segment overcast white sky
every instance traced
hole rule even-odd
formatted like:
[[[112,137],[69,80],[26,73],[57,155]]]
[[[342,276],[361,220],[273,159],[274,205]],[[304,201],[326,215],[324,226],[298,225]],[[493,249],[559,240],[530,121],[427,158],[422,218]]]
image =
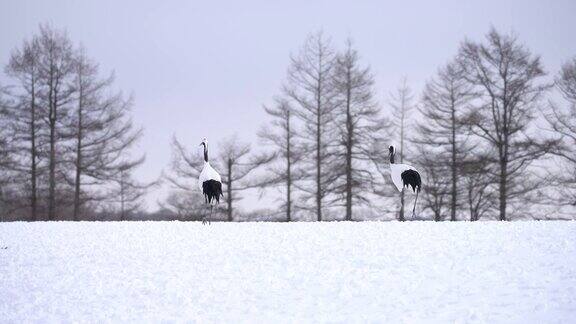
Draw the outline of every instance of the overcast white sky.
[[[265,121],[262,104],[269,103],[284,79],[290,52],[296,52],[309,33],[323,29],[339,47],[347,37],[352,37],[365,63],[371,66],[376,76],[378,96],[383,100],[405,75],[411,85],[417,92],[439,67],[451,58],[464,38],[481,39],[492,25],[502,31],[513,31],[536,53],[541,55],[548,72],[555,73],[563,62],[576,54],[576,1],[300,1],[39,1],[1,0],[0,5],[0,65],[6,64],[11,49],[36,32],[40,23],[48,22],[57,27],[66,29],[73,40],[82,43],[104,71],[116,71],[117,87],[135,96],[134,121],[146,129],[138,150],[146,152],[147,161],[136,174],[144,180],[153,180],[168,166],[170,159],[170,138],[175,134],[194,150],[204,136],[213,144],[234,133],[255,144],[255,132]],[[150,206],[154,207],[159,191],[149,196]]]

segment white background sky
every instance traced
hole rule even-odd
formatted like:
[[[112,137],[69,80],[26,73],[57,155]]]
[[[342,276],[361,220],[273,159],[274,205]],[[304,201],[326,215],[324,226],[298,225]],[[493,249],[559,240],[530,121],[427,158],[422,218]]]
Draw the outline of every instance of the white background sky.
[[[548,72],[556,73],[561,63],[576,55],[576,1],[283,1],[32,1],[0,0],[0,64],[5,66],[11,50],[38,31],[38,24],[47,22],[58,28],[65,28],[73,40],[84,45],[90,56],[100,63],[103,72],[115,71],[117,76],[116,86],[135,96],[134,121],[146,129],[137,151],[146,153],[147,161],[136,173],[143,180],[155,180],[168,166],[171,158],[170,139],[174,134],[190,148],[195,149],[204,136],[214,145],[223,138],[235,134],[256,144],[256,131],[265,121],[262,104],[269,103],[278,90],[285,76],[290,54],[297,51],[308,34],[321,29],[340,47],[348,36],[352,38],[364,62],[371,66],[376,77],[378,97],[385,108],[385,99],[405,75],[415,91],[419,92],[426,80],[455,54],[460,42],[466,37],[480,41],[492,25],[503,32],[514,31],[533,52],[540,54]],[[154,209],[156,200],[163,196],[164,190],[149,194],[149,206]]]

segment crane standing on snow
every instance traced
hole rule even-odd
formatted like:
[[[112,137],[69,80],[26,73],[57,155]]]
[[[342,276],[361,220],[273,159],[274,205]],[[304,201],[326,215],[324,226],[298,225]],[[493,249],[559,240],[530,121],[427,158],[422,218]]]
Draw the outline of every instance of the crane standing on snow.
[[[208,154],[207,141],[205,137],[200,145],[203,146],[204,160],[204,165],[199,177],[198,185],[203,194],[205,198],[206,203],[210,205],[210,217],[211,217],[214,204],[218,204],[221,196],[223,196],[222,191],[222,187],[221,178],[219,174],[212,168],[208,160]],[[207,220],[205,216],[202,221],[204,225]],[[208,222],[209,224],[209,217]]]
[[[406,186],[410,186],[416,194],[413,210],[412,217],[414,217],[415,213],[415,209],[419,191],[421,190],[421,180],[420,173],[413,167],[409,165],[405,164],[396,164],[394,161],[395,153],[395,149],[392,145],[389,148],[390,165],[391,177],[393,182],[397,189],[401,192]]]

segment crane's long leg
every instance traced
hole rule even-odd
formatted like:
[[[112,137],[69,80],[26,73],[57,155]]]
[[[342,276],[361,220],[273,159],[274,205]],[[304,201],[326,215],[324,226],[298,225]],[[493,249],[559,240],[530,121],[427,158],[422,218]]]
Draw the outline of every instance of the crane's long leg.
[[[202,224],[205,225],[207,222],[209,226],[211,224],[210,221],[212,214],[213,209],[213,205],[211,203],[210,205],[210,210],[209,215],[208,217],[204,216],[202,220]]]
[[[415,216],[415,209],[418,197],[418,194],[420,190],[418,188],[416,191],[416,196],[413,208],[412,218],[416,217]]]
[[[404,215],[404,200],[402,196],[403,192],[404,191],[401,191],[400,196],[401,203],[401,207],[400,216],[402,216],[402,218],[406,218],[402,215]]]
[[[213,206],[211,203],[210,208],[210,214],[208,219],[208,223],[210,226],[210,222],[212,215],[213,210]]]
[[[206,223],[206,213],[204,213],[202,220],[202,224],[205,225]],[[204,194],[205,200],[206,205],[207,204],[209,203],[208,198],[208,194],[207,196],[205,192]]]

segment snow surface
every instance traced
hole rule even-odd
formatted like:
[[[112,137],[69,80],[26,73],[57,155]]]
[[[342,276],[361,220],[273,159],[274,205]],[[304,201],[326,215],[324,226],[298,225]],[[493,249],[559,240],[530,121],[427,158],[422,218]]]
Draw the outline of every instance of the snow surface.
[[[0,322],[76,321],[107,322],[139,321],[260,322],[355,322],[364,321],[416,323],[421,322],[535,322],[568,322],[576,320],[576,222],[520,222],[434,223],[430,222],[304,223],[213,223],[210,227],[196,223],[162,222],[86,223],[57,222],[53,223],[0,223]]]

